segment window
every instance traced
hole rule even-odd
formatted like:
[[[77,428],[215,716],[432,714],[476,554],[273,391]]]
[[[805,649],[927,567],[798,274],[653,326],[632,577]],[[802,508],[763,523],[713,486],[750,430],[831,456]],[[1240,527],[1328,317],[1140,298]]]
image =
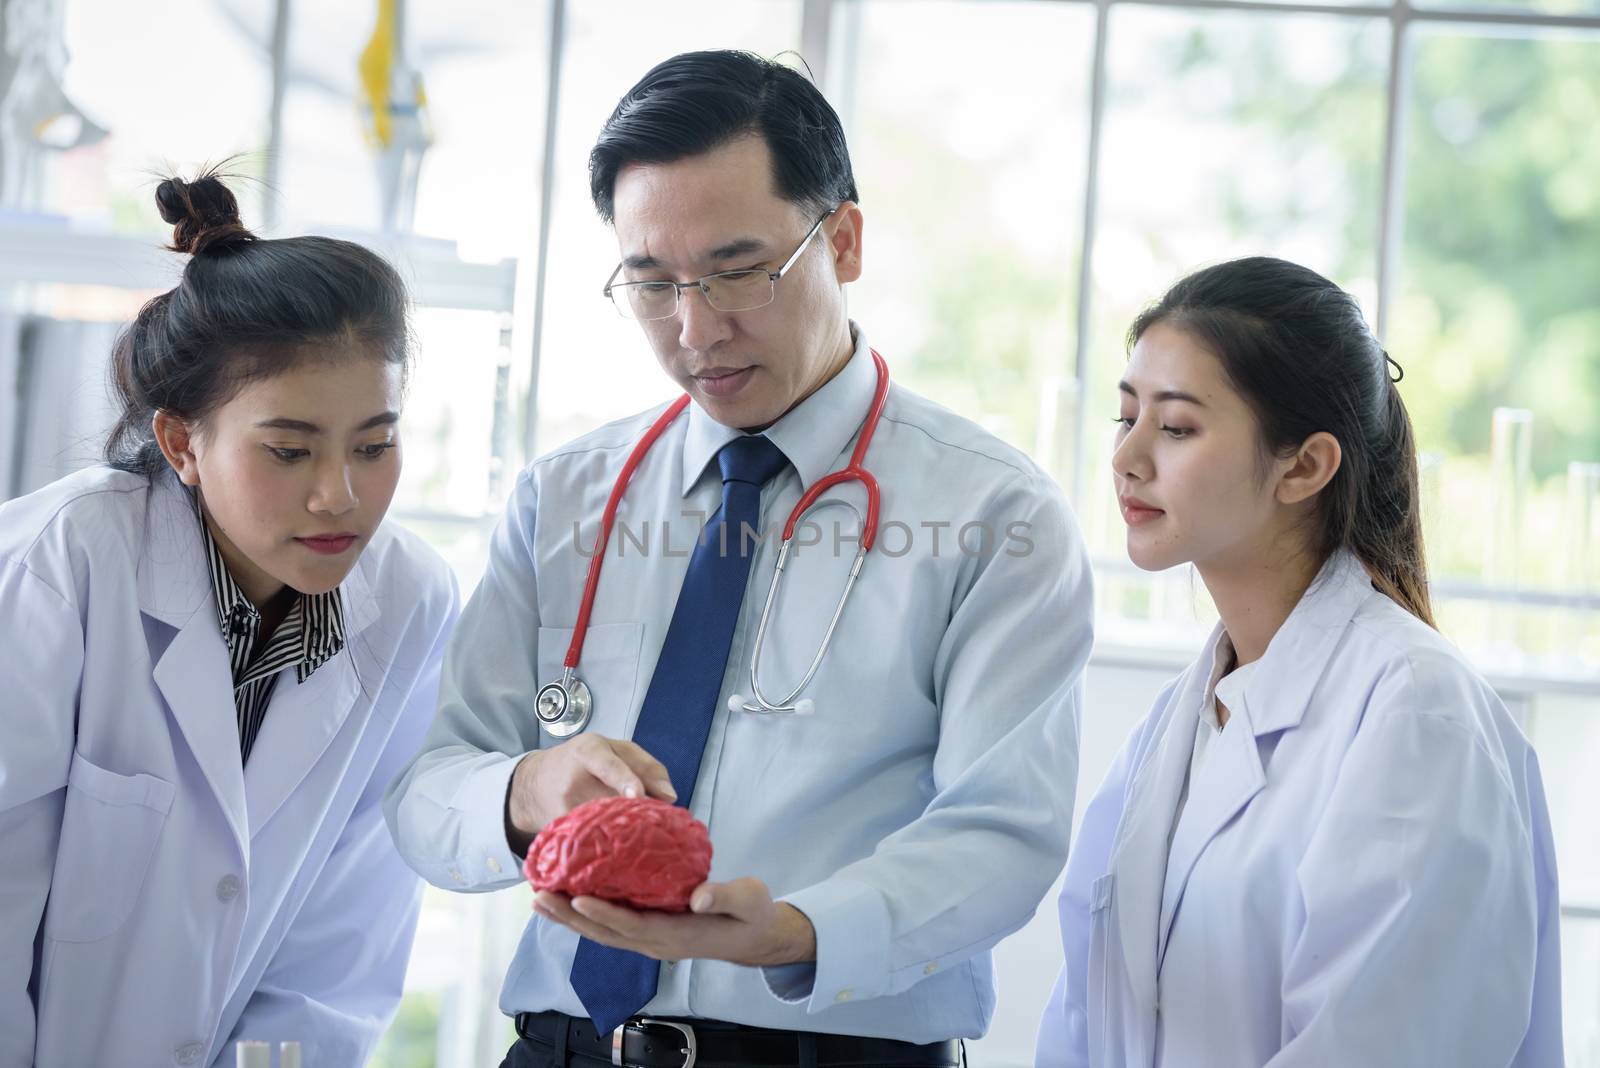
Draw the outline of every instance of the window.
[[[537,452],[543,452],[611,420],[645,409],[673,396],[673,386],[658,369],[634,322],[623,319],[602,296],[602,288],[617,262],[616,240],[594,211],[587,186],[587,158],[596,136],[623,93],[654,64],[687,49],[746,48],[770,57],[799,45],[800,5],[790,0],[766,0],[758,4],[732,5],[706,0],[661,5],[641,0],[611,3],[570,5],[561,61],[562,83],[556,130],[549,259],[544,285],[544,330],[539,342]]]
[[[1123,522],[1115,504],[1110,463],[1127,328],[1139,311],[1180,277],[1197,267],[1242,255],[1273,255],[1316,266],[1372,307],[1377,291],[1377,215],[1382,187],[1384,88],[1390,29],[1384,20],[1298,13],[1188,10],[1118,6],[1110,15],[1102,154],[1095,226],[1080,492],[1074,503],[1105,578],[1098,592],[1102,634],[1129,643],[1148,641],[1155,631],[1190,649],[1214,619],[1201,584],[1184,570],[1148,577],[1126,563]]]
[[[222,5],[206,0],[171,0],[157,17],[150,9],[109,0],[76,0],[65,4],[63,91],[88,122],[106,132],[104,138],[40,157],[41,179],[37,197],[11,198],[8,206],[42,211],[125,232],[159,233],[163,228],[152,197],[164,163],[185,164],[257,152],[267,144],[272,81],[270,55],[259,43],[270,39],[273,5],[265,0]],[[241,185],[241,210],[250,218],[261,218],[260,185]],[[260,176],[260,158],[245,158],[240,163],[244,172]],[[128,48],[129,41],[152,41],[153,48]]]
[[[1013,444],[1032,453],[1063,482],[1071,478],[1077,393],[1069,379],[1076,326],[1077,248],[1080,241],[1093,18],[1090,9],[1067,4],[938,2],[851,5],[844,10],[841,42],[830,61],[835,103],[845,121],[865,219],[864,246],[868,270],[851,292],[851,312],[886,359],[899,382],[970,415]],[[960,63],[930,62],[951,41],[963,42]]]
[[[1425,515],[1432,564],[1439,575],[1507,588],[1529,587],[1578,595],[1597,589],[1579,550],[1594,533],[1581,488],[1584,472],[1600,455],[1600,283],[1600,196],[1587,176],[1600,161],[1593,131],[1600,109],[1600,38],[1444,25],[1417,28],[1411,46],[1402,226],[1404,237],[1391,320],[1390,349],[1407,368],[1404,392],[1428,460],[1431,514]],[[1571,664],[1575,652],[1596,663],[1591,611],[1572,601],[1538,604],[1486,599],[1448,606],[1442,621],[1451,635],[1513,662],[1528,659]],[[1564,545],[1549,536],[1558,528],[1570,534]]]

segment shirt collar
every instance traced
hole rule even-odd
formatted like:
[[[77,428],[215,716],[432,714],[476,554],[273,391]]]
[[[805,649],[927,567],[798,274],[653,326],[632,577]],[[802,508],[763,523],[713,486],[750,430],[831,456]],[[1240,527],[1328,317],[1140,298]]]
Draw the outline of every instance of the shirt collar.
[[[195,511],[209,571],[215,607],[237,686],[261,653],[256,647],[260,625],[260,612],[234,580],[223,556],[205,521],[196,498]],[[298,656],[291,661],[298,669],[298,679],[302,682],[324,663],[342,650],[344,643],[343,611],[339,590],[314,595],[299,594],[296,604],[279,628],[298,628],[300,633]]]
[[[1204,694],[1198,710],[1199,718],[1215,730],[1219,725],[1219,718],[1215,707],[1218,689],[1236,659],[1236,654],[1229,635],[1219,624],[1209,649],[1210,665]]]
[[[1204,703],[1209,703],[1213,700],[1217,684],[1233,666],[1236,654],[1228,633],[1219,624],[1209,648],[1209,660],[1208,680],[1204,695]]]
[[[864,333],[853,321],[850,326],[855,345],[850,359],[835,376],[763,432],[781,450],[797,472],[803,486],[810,486],[837,466],[840,456],[858,434],[876,388],[876,371]],[[697,404],[691,403],[682,459],[681,492],[687,497],[719,450],[744,432],[724,425],[714,420]]]

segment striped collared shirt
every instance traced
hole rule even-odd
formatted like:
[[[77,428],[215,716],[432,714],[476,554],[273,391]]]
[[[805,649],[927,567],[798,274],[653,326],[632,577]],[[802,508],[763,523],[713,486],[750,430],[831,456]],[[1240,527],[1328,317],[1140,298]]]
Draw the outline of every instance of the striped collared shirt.
[[[295,666],[298,682],[303,683],[315,670],[342,650],[345,638],[339,589],[316,595],[299,594],[287,616],[265,643],[260,641],[261,615],[234,580],[202,516],[200,523],[221,630],[228,649],[243,762],[247,761],[261,727],[278,675],[284,668]]]

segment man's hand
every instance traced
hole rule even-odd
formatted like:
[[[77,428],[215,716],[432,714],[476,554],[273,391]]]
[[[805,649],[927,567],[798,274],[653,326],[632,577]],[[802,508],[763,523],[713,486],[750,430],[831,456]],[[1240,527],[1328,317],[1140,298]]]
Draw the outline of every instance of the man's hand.
[[[677,799],[666,767],[635,743],[585,733],[553,748],[529,753],[515,767],[507,793],[505,818],[508,842],[517,856],[525,855],[533,837],[551,821],[587,801],[609,796],[651,796],[673,803]]]
[[[572,898],[549,892],[535,894],[534,911],[590,939],[606,945],[637,952],[658,960],[713,959],[751,966],[769,966],[815,960],[816,952],[815,930],[806,915],[787,903],[775,903],[765,883],[751,877],[727,883],[704,883],[691,895],[691,913],[683,914],[634,910],[592,897]]]

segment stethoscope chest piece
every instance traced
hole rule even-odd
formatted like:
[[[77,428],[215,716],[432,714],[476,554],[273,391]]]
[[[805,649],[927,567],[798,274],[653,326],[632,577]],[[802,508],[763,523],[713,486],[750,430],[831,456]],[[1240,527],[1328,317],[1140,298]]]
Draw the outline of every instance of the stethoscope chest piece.
[[[559,738],[566,738],[584,729],[592,714],[593,702],[590,688],[568,668],[561,680],[544,685],[537,693],[535,710],[537,718],[548,733]]]

